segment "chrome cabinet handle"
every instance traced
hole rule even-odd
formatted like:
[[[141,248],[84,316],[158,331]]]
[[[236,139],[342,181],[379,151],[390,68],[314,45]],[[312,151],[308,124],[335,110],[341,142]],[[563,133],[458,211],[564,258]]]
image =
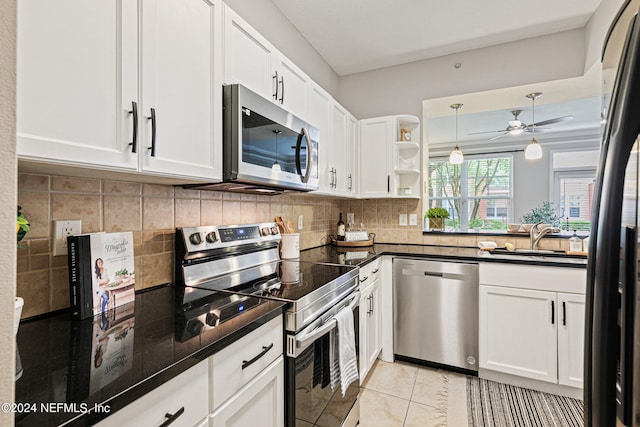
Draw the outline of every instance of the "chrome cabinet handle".
[[[281,89],[280,99],[279,100],[280,104],[283,104],[284,96],[284,90],[285,86],[284,82],[284,78],[283,75],[280,79]]]
[[[272,342],[270,345],[262,347],[262,351],[257,355],[255,357],[248,361],[244,360],[242,362],[242,369],[244,369],[254,363],[262,357],[270,350],[272,349],[274,344]]]
[[[275,84],[275,89],[273,94],[272,95],[272,96],[277,102],[278,98],[278,73],[276,70],[275,73],[273,77],[272,77]]]
[[[552,299],[551,304],[551,324],[555,324],[555,303]]]
[[[155,108],[150,108],[151,115],[146,119],[151,120],[152,131],[151,144],[151,146],[147,148],[151,151],[151,156],[155,158],[156,140],[156,117]]]
[[[352,191],[352,174],[349,174],[348,177],[349,184],[348,189],[350,191]]]
[[[162,423],[159,427],[166,427],[173,423],[173,422],[177,420],[177,418],[183,414],[185,409],[186,408],[182,407],[180,409],[173,414],[167,413],[166,413],[164,417],[168,419]]]
[[[138,122],[138,118],[137,103],[134,101],[132,101],[132,110],[129,110],[128,113],[133,115],[132,143],[131,141],[128,145],[132,146],[131,152],[136,154],[137,150],[137,136]]]

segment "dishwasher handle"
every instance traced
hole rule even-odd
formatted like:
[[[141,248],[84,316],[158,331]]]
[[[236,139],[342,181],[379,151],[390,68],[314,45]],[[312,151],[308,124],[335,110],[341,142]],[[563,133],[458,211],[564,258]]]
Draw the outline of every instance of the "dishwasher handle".
[[[424,276],[439,277],[444,277],[444,273],[438,272],[434,272],[424,271]]]

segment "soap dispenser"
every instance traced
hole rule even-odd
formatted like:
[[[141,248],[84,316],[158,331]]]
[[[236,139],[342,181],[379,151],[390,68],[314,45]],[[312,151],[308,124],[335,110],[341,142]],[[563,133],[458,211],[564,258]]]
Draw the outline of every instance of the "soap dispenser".
[[[577,235],[576,230],[574,230],[574,234],[573,235],[569,240],[569,251],[572,252],[582,252],[583,247],[582,242],[582,241]]]

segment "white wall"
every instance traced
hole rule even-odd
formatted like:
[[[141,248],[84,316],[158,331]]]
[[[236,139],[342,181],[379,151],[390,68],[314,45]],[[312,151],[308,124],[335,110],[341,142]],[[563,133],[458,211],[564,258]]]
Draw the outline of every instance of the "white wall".
[[[358,118],[364,118],[396,114],[411,114],[422,118],[422,101],[426,99],[469,93],[579,76],[583,75],[584,63],[584,33],[582,28],[555,34],[502,44],[446,56],[345,76],[340,79],[339,95],[335,98]],[[458,70],[453,67],[455,63],[463,64]]]
[[[265,37],[280,51],[298,66],[318,84],[334,96],[338,91],[338,76],[322,57],[297,30],[271,1],[257,0],[225,0],[226,4],[230,7]]]
[[[5,403],[14,401],[15,340],[13,334],[13,312],[16,283],[16,249],[15,218],[16,212],[17,174],[15,132],[15,99],[16,87],[15,72],[16,0],[0,0],[0,190],[0,250],[0,311],[3,315],[0,324],[0,402]],[[14,414],[2,410],[0,414],[0,426],[14,426]]]

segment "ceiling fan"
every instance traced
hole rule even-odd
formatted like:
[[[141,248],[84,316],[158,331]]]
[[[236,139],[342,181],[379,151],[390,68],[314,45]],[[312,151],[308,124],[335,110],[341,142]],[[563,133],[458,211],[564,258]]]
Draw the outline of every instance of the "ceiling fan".
[[[536,132],[541,133],[550,131],[551,129],[540,128],[540,127],[572,120],[574,117],[570,115],[554,118],[526,125],[519,119],[519,115],[522,113],[522,109],[515,109],[510,112],[514,116],[513,120],[508,120],[508,126],[504,129],[499,130],[470,133],[469,135],[492,133],[499,132],[499,134],[489,139],[490,140],[494,140],[508,134],[509,135],[518,135],[524,132]],[[532,100],[532,111],[534,111],[535,105],[535,100],[543,94],[539,92],[535,92],[526,95],[527,98]]]

